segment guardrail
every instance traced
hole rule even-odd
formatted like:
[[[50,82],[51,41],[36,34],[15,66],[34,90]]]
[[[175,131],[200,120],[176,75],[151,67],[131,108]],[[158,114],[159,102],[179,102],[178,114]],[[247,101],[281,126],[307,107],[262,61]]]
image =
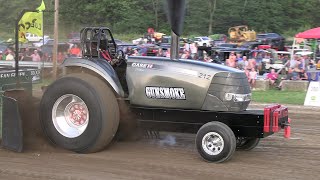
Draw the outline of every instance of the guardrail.
[[[40,69],[41,68],[51,68],[53,67],[53,63],[51,62],[41,62],[25,61],[19,61],[19,67],[32,67]],[[1,61],[0,59],[0,68],[1,66],[4,67],[13,67],[14,69],[15,65],[15,61]]]

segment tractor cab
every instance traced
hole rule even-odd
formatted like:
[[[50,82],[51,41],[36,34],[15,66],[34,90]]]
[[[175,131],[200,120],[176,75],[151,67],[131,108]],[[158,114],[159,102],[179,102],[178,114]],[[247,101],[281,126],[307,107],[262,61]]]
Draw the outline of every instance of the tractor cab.
[[[103,27],[85,27],[87,28],[83,28],[80,32],[80,37],[82,52],[82,56],[88,58],[95,58],[104,59],[106,60],[112,65],[119,63],[124,57],[124,53],[120,50],[117,50],[117,46],[114,39],[112,34],[109,28]]]

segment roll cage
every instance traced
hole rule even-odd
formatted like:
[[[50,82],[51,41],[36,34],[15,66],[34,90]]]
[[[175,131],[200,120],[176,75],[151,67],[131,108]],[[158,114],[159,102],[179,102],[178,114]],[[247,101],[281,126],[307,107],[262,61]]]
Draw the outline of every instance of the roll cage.
[[[84,27],[80,32],[80,37],[82,52],[83,57],[92,57],[90,58],[96,57],[101,58],[102,54],[101,52],[107,52],[110,56],[111,59],[114,59],[116,55],[117,51],[117,47],[110,29],[106,27]]]

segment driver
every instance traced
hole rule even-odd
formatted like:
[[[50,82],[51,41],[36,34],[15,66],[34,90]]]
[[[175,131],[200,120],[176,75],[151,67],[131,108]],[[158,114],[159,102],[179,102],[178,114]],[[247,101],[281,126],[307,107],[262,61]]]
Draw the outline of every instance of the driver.
[[[99,53],[100,57],[108,61],[112,66],[121,64],[124,54],[122,50],[118,51],[116,55],[111,54],[109,47],[108,42],[107,34],[102,30],[100,31],[101,35],[99,40],[99,31],[97,32],[96,33],[93,38],[97,40],[96,42],[100,41],[99,46],[100,47],[97,47],[98,53]],[[97,43],[96,45],[97,46]]]
[[[107,40],[108,42],[107,35],[103,32],[101,32],[101,34],[100,41],[99,38],[99,32],[98,32],[94,35],[94,39],[95,39],[99,40],[100,42],[100,47],[99,45],[98,49],[100,56],[101,57],[108,61],[109,62],[113,61],[112,60],[112,57],[109,52],[108,47]]]

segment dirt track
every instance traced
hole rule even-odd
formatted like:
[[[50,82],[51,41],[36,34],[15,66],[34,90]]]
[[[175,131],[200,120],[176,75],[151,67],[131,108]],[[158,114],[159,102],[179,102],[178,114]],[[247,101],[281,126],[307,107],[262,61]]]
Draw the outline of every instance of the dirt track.
[[[39,127],[33,127],[33,131],[26,134],[25,153],[17,154],[0,148],[0,179],[118,179],[237,179],[241,180],[272,179],[303,179],[308,180],[315,179],[319,179],[320,171],[320,113],[314,114],[310,114],[314,111],[302,111],[295,114],[292,110],[290,116],[292,119],[292,138],[289,140],[282,138],[283,132],[272,136],[262,140],[258,147],[249,152],[245,152],[237,151],[231,160],[225,163],[219,164],[208,163],[203,161],[199,156],[194,147],[194,135],[161,133],[161,140],[149,139],[144,139],[134,142],[116,142],[103,152],[91,154],[77,154],[53,147],[43,138]],[[36,121],[32,115],[26,121]],[[27,126],[31,126],[24,122]]]

